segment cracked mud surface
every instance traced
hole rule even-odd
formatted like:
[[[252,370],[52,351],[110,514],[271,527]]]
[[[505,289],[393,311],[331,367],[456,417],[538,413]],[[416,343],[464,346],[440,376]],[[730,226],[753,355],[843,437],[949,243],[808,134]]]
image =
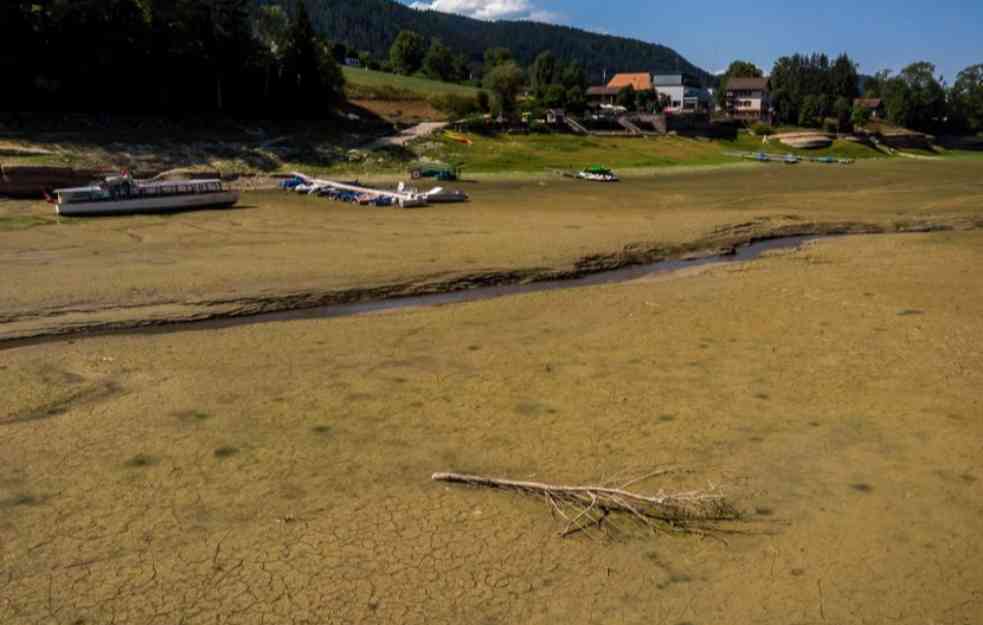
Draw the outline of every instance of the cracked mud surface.
[[[748,264],[717,267],[682,277],[528,295],[457,306],[354,318],[248,326],[204,333],[112,337],[7,350],[0,361],[0,440],[0,622],[15,624],[197,623],[600,624],[975,623],[983,609],[983,538],[979,532],[983,503],[983,320],[983,232],[948,232],[821,241]],[[436,469],[581,483],[671,462],[695,471],[646,487],[689,488],[717,482],[748,511],[747,532],[718,540],[665,536],[612,543],[560,537],[545,505],[527,498],[433,484],[428,477]]]
[[[971,229],[983,226],[983,185],[975,162],[911,163],[883,162],[859,163],[853,167],[749,168],[680,172],[630,180],[619,186],[589,185],[546,176],[543,180],[467,183],[458,185],[472,195],[472,203],[404,211],[366,208],[276,192],[246,193],[238,210],[81,220],[35,225],[53,218],[47,203],[0,202],[0,262],[5,278],[0,284],[0,339],[241,315],[589,273],[635,263],[729,247],[757,237],[846,231],[887,232],[939,228]]]

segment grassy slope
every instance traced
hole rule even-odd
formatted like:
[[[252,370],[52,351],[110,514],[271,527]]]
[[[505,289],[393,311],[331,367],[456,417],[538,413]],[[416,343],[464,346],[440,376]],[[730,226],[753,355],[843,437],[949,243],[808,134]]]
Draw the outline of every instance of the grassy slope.
[[[723,141],[692,139],[680,137],[636,138],[607,137],[603,138],[566,135],[503,135],[496,137],[470,136],[474,143],[470,146],[443,139],[427,141],[418,146],[430,158],[463,165],[470,172],[536,171],[546,169],[577,169],[592,164],[601,164],[614,168],[646,168],[679,165],[712,165],[738,162],[723,153],[730,150],[753,151],[763,149],[760,141],[752,137],[743,135],[735,141]],[[880,157],[884,155],[866,146],[849,142],[836,142],[831,148],[820,150],[797,150],[776,145],[767,146],[771,152],[807,154],[811,156],[836,156],[862,159]]]
[[[386,99],[426,99],[431,96],[449,94],[475,98],[479,90],[473,87],[431,80],[423,78],[405,76],[362,69],[345,67],[343,71],[347,82],[346,90],[351,98],[358,99],[362,98],[369,99],[382,96]]]

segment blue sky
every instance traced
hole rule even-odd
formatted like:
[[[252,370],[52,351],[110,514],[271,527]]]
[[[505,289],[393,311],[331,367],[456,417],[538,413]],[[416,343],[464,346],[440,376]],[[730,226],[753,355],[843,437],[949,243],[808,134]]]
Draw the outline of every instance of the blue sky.
[[[424,6],[484,19],[535,19],[664,44],[711,72],[723,69],[735,58],[750,60],[768,71],[777,57],[795,52],[825,52],[831,55],[846,51],[858,62],[863,73],[873,73],[881,69],[897,70],[914,61],[930,60],[951,85],[960,69],[983,62],[983,0],[919,2],[872,0],[829,0],[807,3],[772,0],[745,2],[710,0],[695,2],[632,0],[403,0],[406,4]]]

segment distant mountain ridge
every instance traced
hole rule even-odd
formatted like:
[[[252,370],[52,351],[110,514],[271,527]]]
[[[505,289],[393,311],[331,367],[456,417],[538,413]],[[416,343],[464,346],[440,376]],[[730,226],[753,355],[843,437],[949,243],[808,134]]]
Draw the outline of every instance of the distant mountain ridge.
[[[454,50],[463,52],[475,63],[480,62],[486,48],[508,47],[520,63],[528,66],[541,51],[550,50],[561,59],[578,61],[586,68],[592,81],[599,82],[605,71],[609,77],[615,72],[690,73],[708,85],[716,84],[716,77],[693,64],[670,48],[633,39],[600,34],[564,26],[524,21],[484,21],[436,11],[414,9],[393,0],[304,0],[316,28],[329,39],[384,57],[400,30],[412,30],[428,38],[437,37]],[[288,9],[293,2],[270,0],[257,0],[258,4],[282,4]]]

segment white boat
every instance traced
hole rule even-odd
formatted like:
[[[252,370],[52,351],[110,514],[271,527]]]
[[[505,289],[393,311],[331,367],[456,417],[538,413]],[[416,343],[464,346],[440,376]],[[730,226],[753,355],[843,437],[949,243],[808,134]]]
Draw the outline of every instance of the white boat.
[[[619,179],[615,173],[608,169],[600,166],[593,166],[576,173],[575,177],[582,180],[601,182],[618,182]]]
[[[299,172],[294,172],[294,177],[310,188],[317,187],[323,195],[324,191],[332,190],[344,194],[344,197],[351,198],[347,201],[371,203],[373,199],[385,198],[388,204],[406,208],[426,206],[428,202],[425,196],[401,181],[395,192],[381,189],[376,189],[361,185],[357,181],[353,183],[311,178]]]
[[[430,203],[455,203],[466,202],[470,199],[467,194],[459,190],[447,190],[441,187],[437,187],[421,195]]]
[[[130,175],[125,175],[112,176],[99,183],[90,186],[55,190],[56,213],[60,215],[71,216],[144,213],[189,210],[211,207],[227,207],[238,203],[239,192],[226,189],[220,180],[185,180],[154,182],[135,181]]]

